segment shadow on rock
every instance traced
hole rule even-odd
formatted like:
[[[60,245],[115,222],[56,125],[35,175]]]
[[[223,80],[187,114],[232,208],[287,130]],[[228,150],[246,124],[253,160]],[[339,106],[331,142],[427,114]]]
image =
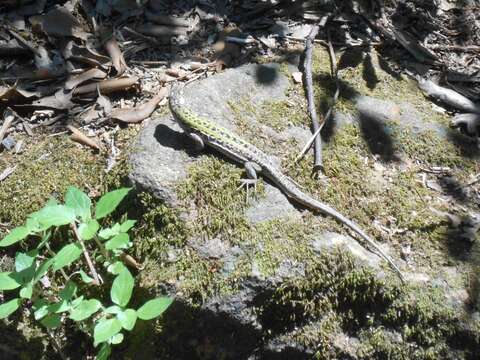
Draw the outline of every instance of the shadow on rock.
[[[190,156],[196,156],[199,152],[195,150],[195,147],[193,142],[185,133],[173,130],[169,126],[162,124],[158,124],[155,130],[154,137],[162,146],[166,147],[171,148],[178,151],[185,151]]]

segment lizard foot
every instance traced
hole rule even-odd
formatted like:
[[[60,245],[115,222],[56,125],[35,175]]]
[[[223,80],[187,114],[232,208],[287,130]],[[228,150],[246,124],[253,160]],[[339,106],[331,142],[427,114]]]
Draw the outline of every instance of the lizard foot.
[[[254,192],[255,193],[257,189],[257,185],[258,179],[240,179],[240,181],[241,185],[236,189],[237,191],[245,187],[246,189],[246,203],[248,203],[250,198],[250,194],[249,189],[253,184]]]

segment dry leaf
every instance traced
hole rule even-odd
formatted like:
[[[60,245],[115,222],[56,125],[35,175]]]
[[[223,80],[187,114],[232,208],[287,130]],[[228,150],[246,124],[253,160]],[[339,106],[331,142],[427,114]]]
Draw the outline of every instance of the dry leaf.
[[[83,30],[79,21],[71,14],[69,10],[61,6],[55,8],[44,15],[33,16],[29,19],[34,29],[37,28],[51,36],[64,37],[70,36],[86,40],[89,34]]]
[[[139,106],[134,108],[124,109],[115,109],[112,113],[110,117],[117,120],[128,123],[136,123],[141,121],[145,119],[150,116],[155,109],[158,104],[167,94],[167,88],[163,87],[152,99],[145,103]]]
[[[100,80],[105,78],[107,74],[103,71],[99,69],[95,68],[94,68],[77,75],[71,76],[68,79],[65,83],[65,86],[64,86],[66,90],[71,90],[81,84],[89,80],[95,79],[96,80]]]

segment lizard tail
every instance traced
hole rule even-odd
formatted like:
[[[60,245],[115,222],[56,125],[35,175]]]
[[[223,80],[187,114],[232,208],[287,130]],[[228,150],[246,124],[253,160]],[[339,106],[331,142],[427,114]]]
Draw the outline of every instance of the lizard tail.
[[[379,245],[364,232],[357,224],[346,217],[333,208],[321,202],[316,200],[304,193],[289,179],[285,175],[277,173],[273,174],[276,176],[268,176],[268,170],[264,168],[265,175],[280,187],[285,194],[294,201],[306,207],[306,208],[320,212],[332,217],[349,228],[361,237],[361,238],[378,252],[382,258],[386,260],[397,274],[402,282],[405,282],[403,275],[392,259],[381,249]]]

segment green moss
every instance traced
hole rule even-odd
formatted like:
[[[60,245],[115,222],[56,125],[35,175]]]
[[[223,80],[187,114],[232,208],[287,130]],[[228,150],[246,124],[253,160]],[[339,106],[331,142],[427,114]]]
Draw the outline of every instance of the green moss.
[[[0,183],[0,201],[2,205],[0,211],[0,221],[9,223],[13,226],[22,223],[27,215],[41,207],[50,197],[61,198],[69,185],[74,185],[82,189],[95,194],[98,190],[103,176],[104,156],[94,153],[89,149],[77,145],[65,136],[44,138],[33,145],[28,145],[24,153],[14,159],[2,160],[3,165],[18,165],[14,173]]]
[[[241,239],[243,234],[249,229],[243,213],[247,206],[247,200],[245,196],[245,192],[240,190],[243,169],[215,157],[206,157],[190,168],[188,178],[178,185],[178,197],[185,202],[185,206],[189,207],[191,200],[195,204],[196,214],[196,219],[193,225],[192,233],[199,237],[213,238],[220,235],[225,239]],[[256,195],[261,195],[263,187],[259,184]]]

